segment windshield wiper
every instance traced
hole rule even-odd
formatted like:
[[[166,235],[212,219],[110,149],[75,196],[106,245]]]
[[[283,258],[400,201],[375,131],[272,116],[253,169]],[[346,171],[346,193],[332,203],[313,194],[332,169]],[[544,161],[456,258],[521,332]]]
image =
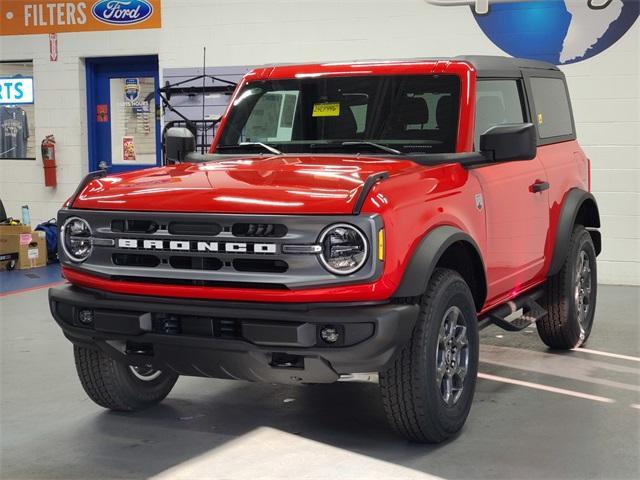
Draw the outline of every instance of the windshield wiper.
[[[242,142],[236,145],[220,145],[215,149],[235,149],[245,147],[260,147],[269,152],[276,155],[282,155],[282,152],[274,147],[264,143],[260,142]]]
[[[281,151],[267,144],[260,142],[242,142],[238,144],[240,145],[238,146],[258,146],[263,148],[271,153],[278,155],[282,155]]]
[[[392,154],[398,155],[402,154],[402,152],[387,146],[372,142],[366,141],[346,141],[341,143],[341,146],[370,146]]]

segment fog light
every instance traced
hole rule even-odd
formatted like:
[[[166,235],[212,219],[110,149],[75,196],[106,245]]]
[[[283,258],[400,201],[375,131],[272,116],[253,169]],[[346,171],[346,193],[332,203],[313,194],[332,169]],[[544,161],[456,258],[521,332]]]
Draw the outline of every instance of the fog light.
[[[331,344],[336,343],[339,339],[339,332],[337,328],[332,326],[326,326],[321,329],[320,334],[322,340],[326,342]]]
[[[89,325],[93,322],[94,318],[94,314],[93,310],[85,309],[79,311],[78,317],[81,324],[85,325]]]

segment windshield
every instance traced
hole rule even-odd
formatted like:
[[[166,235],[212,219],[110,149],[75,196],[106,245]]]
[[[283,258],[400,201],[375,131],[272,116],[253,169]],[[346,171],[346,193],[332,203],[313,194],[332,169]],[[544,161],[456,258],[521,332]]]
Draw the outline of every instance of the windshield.
[[[374,154],[387,155],[391,153],[455,153],[458,116],[460,81],[456,75],[439,75],[401,76],[382,76],[304,78],[253,82],[245,86],[236,99],[216,148],[217,153],[265,152],[266,145],[284,153],[337,152],[355,153],[360,151]]]

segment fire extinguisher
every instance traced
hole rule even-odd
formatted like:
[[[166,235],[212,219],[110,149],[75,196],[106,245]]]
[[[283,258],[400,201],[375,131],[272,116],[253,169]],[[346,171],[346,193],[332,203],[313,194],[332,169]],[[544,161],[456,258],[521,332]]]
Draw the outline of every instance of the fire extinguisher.
[[[45,186],[50,187],[55,187],[57,184],[55,151],[55,139],[53,135],[47,135],[41,144],[41,148],[43,163],[45,183]]]

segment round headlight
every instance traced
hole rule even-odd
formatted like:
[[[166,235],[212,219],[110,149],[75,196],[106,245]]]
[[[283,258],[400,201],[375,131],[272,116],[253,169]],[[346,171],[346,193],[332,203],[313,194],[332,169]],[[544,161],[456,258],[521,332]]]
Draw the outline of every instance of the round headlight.
[[[329,227],[324,230],[321,235],[319,241],[322,247],[322,251],[319,256],[321,262],[326,269],[334,274],[343,275],[351,274],[357,271],[366,263],[368,255],[368,243],[366,238],[359,229],[349,224],[337,224]]]
[[[89,224],[83,219],[76,217],[71,217],[64,222],[61,230],[62,244],[65,253],[73,262],[83,262],[88,258],[92,250],[92,245],[91,230]]]

